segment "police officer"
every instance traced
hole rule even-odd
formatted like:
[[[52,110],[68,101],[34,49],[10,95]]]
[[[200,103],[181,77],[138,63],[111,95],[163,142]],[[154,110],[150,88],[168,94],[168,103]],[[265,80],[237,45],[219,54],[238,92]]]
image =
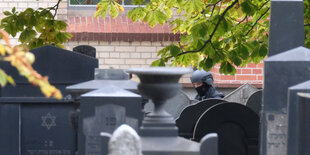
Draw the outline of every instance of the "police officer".
[[[203,70],[195,70],[190,78],[198,94],[196,95],[195,99],[200,101],[209,98],[223,98],[224,96],[224,94],[220,92],[216,91],[216,89],[212,86],[213,84],[213,77],[211,73]]]

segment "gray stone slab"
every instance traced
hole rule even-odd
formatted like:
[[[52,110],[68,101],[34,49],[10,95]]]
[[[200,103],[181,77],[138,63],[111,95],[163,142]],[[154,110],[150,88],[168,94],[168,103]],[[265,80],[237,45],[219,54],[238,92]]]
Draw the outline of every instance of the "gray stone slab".
[[[138,83],[134,81],[130,80],[90,80],[92,81],[88,81],[80,83],[66,87],[66,90],[75,98],[79,98],[81,94],[82,94],[95,90],[111,85],[117,86],[117,87],[134,92],[138,92]]]
[[[262,105],[262,95],[263,91],[261,90],[259,90],[255,92],[251,94],[251,95],[246,102],[246,106],[253,110],[253,111],[257,113],[258,116],[260,116]]]
[[[301,83],[294,86],[289,87],[288,92],[288,107],[287,105],[288,113],[288,121],[287,146],[287,153],[288,155],[299,154],[298,151],[298,142],[297,138],[298,134],[297,127],[298,123],[298,115],[297,111],[298,101],[298,97],[297,93],[302,92],[306,93],[310,93],[310,81],[306,81],[306,82]]]
[[[272,0],[271,3],[270,27],[269,42],[269,49],[268,56],[272,56],[299,46],[304,46],[305,41],[304,28],[304,17],[303,0]]]
[[[141,125],[142,119],[143,114],[142,113],[141,96],[113,85],[108,85],[103,88],[86,93],[81,96],[80,110],[79,132],[78,137],[79,155],[97,155],[101,154],[106,151],[101,148],[103,141],[101,141],[100,133],[104,132],[112,134],[114,130],[122,124],[127,124],[133,128],[137,131],[139,131],[139,126]]]
[[[164,106],[165,111],[171,114],[174,119],[177,119],[180,115],[184,108],[185,108],[190,105],[190,101],[189,97],[182,91],[179,91],[179,93],[177,93],[177,95],[167,100]],[[145,112],[153,112],[154,108],[154,104],[150,101],[149,102],[145,104],[144,108]]]
[[[252,85],[247,83],[244,84],[224,97],[224,101],[225,100],[229,102],[233,102],[240,103],[244,105],[246,104],[246,102],[252,93],[256,92],[258,89]]]
[[[288,87],[292,86],[305,81],[310,78],[310,74],[309,70],[310,66],[310,50],[306,48],[302,47],[298,47],[293,49],[270,57],[265,60],[264,65],[264,70],[265,74],[264,79],[264,90],[263,95],[264,97],[263,102],[261,130],[261,146],[262,154],[275,155],[286,155],[287,137],[287,105]]]

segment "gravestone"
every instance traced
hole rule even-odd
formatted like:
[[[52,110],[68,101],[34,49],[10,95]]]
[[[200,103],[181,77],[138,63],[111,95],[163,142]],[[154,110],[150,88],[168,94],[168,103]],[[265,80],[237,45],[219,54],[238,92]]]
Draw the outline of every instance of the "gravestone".
[[[258,89],[252,85],[247,83],[244,84],[224,97],[224,101],[225,100],[229,102],[233,102],[240,103],[244,105],[246,104],[246,102],[252,93],[256,92]]]
[[[69,118],[69,114],[76,109],[78,105],[74,103],[68,98],[58,101],[44,98],[39,88],[32,85],[25,78],[20,76],[16,69],[6,62],[0,62],[1,68],[14,78],[16,85],[15,87],[8,85],[0,90],[0,150],[1,154],[16,155],[28,154],[53,153],[61,155],[74,154],[77,147],[75,143],[77,134],[72,126]],[[30,51],[34,54],[36,58],[33,67],[37,72],[44,76],[48,76],[50,83],[58,88],[62,92],[63,96],[69,95],[65,90],[66,86],[93,79],[94,77],[94,68],[98,67],[98,60],[93,58],[76,53],[52,46],[44,46]],[[51,135],[51,137],[37,136],[33,136],[34,133],[37,135]],[[67,138],[62,142],[58,139],[62,137]],[[36,141],[31,147],[29,143],[31,141]],[[31,128],[35,128],[36,132],[31,132]],[[44,118],[50,122],[44,123]],[[55,124],[51,121],[56,118]]]
[[[142,155],[141,140],[136,131],[129,126],[124,124],[119,127],[114,131],[112,136],[109,142],[109,155]]]
[[[270,26],[269,41],[269,48],[268,55],[269,57],[280,53],[287,50],[300,46],[304,46],[305,42],[304,25],[304,15],[303,0],[271,0]]]
[[[298,136],[298,124],[297,122],[299,121],[298,116],[299,115],[297,111],[298,101],[298,94],[299,92],[310,93],[310,81],[307,81],[302,83],[289,87],[288,92],[288,103],[287,107],[288,111],[288,121],[287,146],[287,155],[295,154],[298,155]]]
[[[81,96],[80,109],[79,133],[78,138],[78,151],[79,155],[101,155],[103,150],[102,151],[100,147],[103,145],[100,140],[100,132],[104,132],[112,134],[114,130],[122,124],[127,124],[137,131],[139,131],[139,127],[141,124],[142,118],[141,101],[141,97],[138,95],[115,86],[111,85],[104,86],[100,89],[89,92]]]
[[[295,47],[304,46],[305,35],[304,34],[304,21],[303,0],[271,0],[270,34],[269,39],[269,47],[268,54],[269,58],[265,61],[264,80],[263,106],[261,118],[261,130],[260,149],[262,155],[286,155],[287,147],[287,88],[291,86],[307,80],[307,69],[309,57],[304,53],[299,53],[295,50],[300,51],[305,49]],[[280,53],[294,48],[296,53],[292,52],[291,54],[282,55]]]
[[[190,100],[188,96],[182,91],[179,91],[176,96],[167,100],[165,106],[164,104],[164,109],[170,114],[171,114],[174,119],[178,118],[183,110],[185,108],[190,105]],[[149,102],[145,104],[144,108],[145,112],[152,112],[154,109],[154,105],[150,100]]]
[[[299,47],[267,58],[264,62],[265,75],[264,80],[264,90],[263,94],[264,98],[263,101],[261,134],[262,134],[261,139],[262,137],[261,143],[263,148],[262,150],[262,154],[275,155],[281,154],[285,155],[287,150],[287,127],[288,123],[287,112],[287,105],[288,87],[292,86],[305,81],[310,78],[310,74],[309,70],[310,66],[310,50],[303,47]]]
[[[206,135],[201,139],[200,144],[201,142],[200,151],[200,155],[218,155],[218,134],[216,133],[210,133]]]
[[[245,105],[251,109],[255,112],[256,112],[257,115],[260,116],[260,114],[262,106],[262,95],[263,91],[261,90],[259,90],[251,94],[247,101],[246,100],[246,104]]]
[[[310,118],[309,120],[310,114],[310,94],[308,93],[298,93],[298,102],[297,111],[298,115],[297,126],[297,133],[298,141],[297,140],[298,147],[298,155],[309,155],[310,153],[310,146],[309,148],[310,142],[310,135],[306,133],[308,133],[310,129]]]
[[[73,48],[74,53],[75,52],[83,54],[91,57],[96,58],[96,49],[94,47],[87,45],[80,45]]]
[[[100,69],[96,68],[95,71],[95,79],[98,80],[129,80],[130,78],[128,74],[123,71],[125,70],[119,69]]]
[[[219,141],[218,145],[219,149],[219,155],[233,154],[244,155],[258,155],[259,118],[257,114],[253,111],[247,107],[238,103],[229,102],[217,104],[211,107],[203,113],[197,122],[194,129],[193,138],[195,141],[199,141],[207,134],[216,132],[219,136]]]
[[[179,129],[179,136],[189,139],[193,137],[193,133],[195,125],[201,116],[206,110],[215,105],[220,103],[227,102],[227,101],[220,99],[207,99],[191,105],[185,108],[181,113],[180,117],[176,119],[176,125]]]
[[[0,117],[1,124],[0,129],[0,150],[1,154],[16,155],[41,155],[45,154],[66,155],[74,155],[77,149],[76,142],[76,134],[73,125],[69,119],[69,112],[74,110],[74,103],[69,101],[59,100],[40,97],[0,97],[0,104],[9,105],[18,105],[20,114],[15,116],[10,114],[11,110],[9,106],[4,106],[0,108],[1,109],[0,114],[9,116],[12,115],[14,118],[4,117]]]

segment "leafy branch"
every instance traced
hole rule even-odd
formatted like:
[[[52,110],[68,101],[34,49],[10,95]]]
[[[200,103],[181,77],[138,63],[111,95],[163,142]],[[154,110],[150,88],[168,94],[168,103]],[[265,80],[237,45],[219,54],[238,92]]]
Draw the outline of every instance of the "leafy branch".
[[[262,17],[266,15],[270,9],[271,8],[267,8],[265,12],[262,14],[261,15],[255,22],[247,32],[245,35],[246,36],[249,34],[258,22],[259,21],[260,21]]]
[[[9,41],[9,35],[4,30],[0,30],[0,35],[3,39],[5,43],[5,46],[4,44],[0,44],[0,54],[2,58],[2,61],[6,61],[10,62],[11,65],[17,69],[20,74],[21,75],[28,79],[28,81],[32,84],[36,86],[39,86],[42,93],[47,97],[53,97],[57,99],[61,99],[62,95],[60,91],[49,83],[48,81],[48,77],[43,77],[33,69],[31,64],[34,62],[35,58],[33,54],[29,52],[26,48],[19,46],[12,46]],[[5,73],[4,71],[0,69],[0,84],[2,87],[6,85],[7,81],[8,82],[12,84],[15,85],[13,78]]]

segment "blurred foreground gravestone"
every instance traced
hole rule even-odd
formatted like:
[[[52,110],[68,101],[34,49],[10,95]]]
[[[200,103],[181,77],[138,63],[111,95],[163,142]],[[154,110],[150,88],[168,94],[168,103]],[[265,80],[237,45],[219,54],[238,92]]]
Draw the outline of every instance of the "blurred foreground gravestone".
[[[305,133],[309,132],[310,128],[310,118],[309,120],[310,114],[310,94],[308,93],[298,93],[298,102],[297,111],[298,115],[297,122],[297,137],[298,151],[298,155],[309,155],[310,153],[310,146],[309,148],[310,142],[310,135]]]
[[[142,155],[141,141],[140,138],[134,129],[127,125],[122,125],[119,127],[114,131],[112,136],[109,142],[108,149],[109,147],[109,155]]]
[[[225,100],[229,102],[233,102],[240,103],[244,105],[246,104],[246,102],[251,95],[253,93],[257,91],[258,89],[252,85],[247,83],[244,84],[224,97],[224,101]]]
[[[220,99],[207,99],[202,101],[201,101],[191,105],[187,107],[182,111],[180,116],[176,120],[176,126],[178,127],[179,131],[179,136],[189,139],[191,139],[193,136],[194,129],[195,125],[201,116],[206,110],[215,105],[220,103],[227,102],[227,101]]]
[[[223,103],[217,104],[211,107],[203,113],[197,122],[195,126],[193,136],[193,140],[198,141],[202,139],[204,135],[216,132],[219,136],[218,144],[219,150],[219,155],[225,155],[229,154],[240,155],[258,155],[259,147],[258,148],[259,128],[259,118],[257,114],[253,111],[247,107],[238,103],[226,102],[228,103]]]
[[[76,142],[76,132],[69,118],[70,112],[75,111],[77,105],[67,98],[59,100],[44,98],[39,88],[32,85],[13,68],[9,63],[4,62],[0,62],[1,68],[14,78],[16,85],[15,87],[8,85],[0,90],[0,150],[1,154],[9,155],[40,154],[51,154],[74,155],[77,149]],[[93,79],[94,77],[94,68],[98,67],[98,60],[93,58],[76,53],[52,46],[44,46],[30,51],[37,57],[32,67],[43,76],[48,76],[50,83],[60,89],[64,97],[69,94],[64,90],[66,86]]]
[[[101,146],[103,145],[100,140],[100,133],[104,132],[112,134],[114,130],[122,124],[127,124],[138,132],[141,124],[142,118],[141,99],[140,95],[135,94],[115,86],[108,85],[100,89],[92,91],[81,96],[80,109],[81,109],[80,114],[78,142],[79,149],[78,151],[80,155],[85,155],[102,154]]]

